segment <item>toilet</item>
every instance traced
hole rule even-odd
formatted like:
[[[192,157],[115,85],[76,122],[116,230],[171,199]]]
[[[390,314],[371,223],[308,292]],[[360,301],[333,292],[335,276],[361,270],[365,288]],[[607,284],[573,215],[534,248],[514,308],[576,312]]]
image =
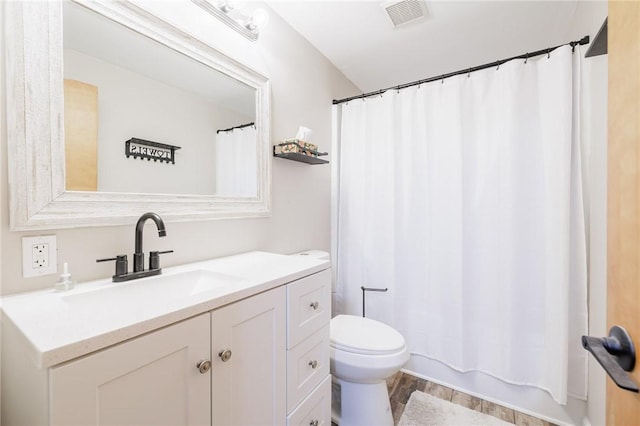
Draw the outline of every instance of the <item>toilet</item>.
[[[358,425],[394,425],[386,383],[386,379],[396,373],[409,359],[410,354],[403,336],[390,326],[371,319],[350,315],[339,315],[330,320],[330,367],[334,383],[334,391],[339,391],[341,397],[332,398],[332,421],[343,426]]]
[[[410,354],[403,336],[390,326],[372,319],[351,315],[338,315],[330,320],[330,369],[333,377],[332,414],[332,421],[342,426],[369,425],[393,426],[394,422],[391,411],[386,383],[386,379],[395,374],[409,360]],[[329,259],[328,253],[314,250],[297,254],[324,259]]]

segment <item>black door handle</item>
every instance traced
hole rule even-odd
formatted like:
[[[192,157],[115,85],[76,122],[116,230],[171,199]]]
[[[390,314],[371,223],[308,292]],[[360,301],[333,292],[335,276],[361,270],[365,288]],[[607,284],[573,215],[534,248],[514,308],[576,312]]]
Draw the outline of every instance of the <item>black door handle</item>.
[[[592,354],[616,384],[618,386],[623,389],[638,393],[639,389],[637,385],[627,372],[633,370],[635,365],[635,349],[630,336],[624,328],[616,325],[611,328],[608,337],[600,338],[586,336],[582,336],[582,346]]]

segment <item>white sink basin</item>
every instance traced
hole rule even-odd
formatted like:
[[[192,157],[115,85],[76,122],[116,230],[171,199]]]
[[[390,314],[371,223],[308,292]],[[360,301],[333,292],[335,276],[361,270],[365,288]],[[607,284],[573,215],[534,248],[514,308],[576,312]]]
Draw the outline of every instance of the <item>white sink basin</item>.
[[[137,306],[142,308],[151,304],[158,305],[166,305],[192,298],[203,293],[239,284],[246,280],[242,278],[201,269],[165,275],[161,275],[109,285],[105,287],[82,293],[65,295],[62,300],[72,306],[87,308],[102,308],[113,307],[117,309],[122,309],[128,306]]]

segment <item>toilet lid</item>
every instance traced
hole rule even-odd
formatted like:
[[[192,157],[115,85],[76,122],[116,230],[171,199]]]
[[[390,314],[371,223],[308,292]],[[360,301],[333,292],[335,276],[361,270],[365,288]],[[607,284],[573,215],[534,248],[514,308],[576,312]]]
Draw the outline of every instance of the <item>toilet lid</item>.
[[[350,315],[339,315],[331,319],[330,328],[330,336],[331,344],[334,348],[348,352],[366,354],[384,354],[397,352],[405,347],[405,339],[400,333],[391,327],[381,322],[366,318]]]

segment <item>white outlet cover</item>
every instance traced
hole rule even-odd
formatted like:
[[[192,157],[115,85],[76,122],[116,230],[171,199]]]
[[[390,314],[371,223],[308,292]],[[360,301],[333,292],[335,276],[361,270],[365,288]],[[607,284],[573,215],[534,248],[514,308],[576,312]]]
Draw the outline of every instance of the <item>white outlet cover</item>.
[[[38,236],[22,237],[22,254],[23,276],[25,278],[40,276],[57,273],[57,254],[56,235],[51,235],[47,236]],[[46,253],[48,256],[48,266],[38,267],[34,267],[34,245],[45,244],[49,247]]]

